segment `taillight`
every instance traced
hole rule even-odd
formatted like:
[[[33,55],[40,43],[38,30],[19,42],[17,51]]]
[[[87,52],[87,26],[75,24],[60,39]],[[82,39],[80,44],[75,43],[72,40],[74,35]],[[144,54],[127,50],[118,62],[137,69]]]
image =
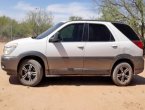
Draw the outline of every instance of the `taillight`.
[[[143,47],[144,47],[142,42],[140,41],[131,41],[140,48],[143,49]]]

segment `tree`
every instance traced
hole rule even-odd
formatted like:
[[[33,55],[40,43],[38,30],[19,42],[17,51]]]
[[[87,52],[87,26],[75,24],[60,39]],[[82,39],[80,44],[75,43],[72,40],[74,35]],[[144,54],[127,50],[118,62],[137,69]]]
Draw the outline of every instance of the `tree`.
[[[10,18],[5,16],[1,16],[0,19],[0,36],[1,38],[5,38],[5,37],[9,39],[12,38],[12,33],[13,35],[12,30],[13,27],[16,28],[17,23],[18,25],[17,21],[14,20]]]
[[[72,21],[78,20],[82,20],[84,18],[77,16],[73,16],[69,17],[69,20]]]
[[[100,19],[105,20],[115,21],[119,21],[127,23],[133,27],[136,32],[141,33],[141,34],[144,38],[145,18],[145,1],[143,0],[101,0],[101,3],[99,4],[101,12],[102,12],[102,15]],[[97,0],[92,0],[97,4],[98,6],[98,4]]]
[[[47,11],[40,9],[41,10],[31,11],[27,13],[27,14],[25,23],[29,25],[28,26],[31,30],[31,34],[34,36],[36,36],[48,29],[48,28],[52,26],[53,17],[52,14],[47,12]]]
[[[5,16],[1,16],[3,17],[0,17],[0,36],[1,40],[4,39],[10,40],[23,37],[27,37],[30,32],[28,25],[26,25],[26,23],[21,22],[23,23],[18,23],[17,21]]]
[[[25,20],[21,22],[18,22],[15,20],[5,16],[1,16],[0,19],[0,40],[10,40],[18,38],[26,37],[31,36],[36,36],[41,33],[48,29],[51,25],[52,27],[52,22],[53,18],[51,13],[49,13],[44,10],[38,10],[36,11],[32,11],[28,12]]]

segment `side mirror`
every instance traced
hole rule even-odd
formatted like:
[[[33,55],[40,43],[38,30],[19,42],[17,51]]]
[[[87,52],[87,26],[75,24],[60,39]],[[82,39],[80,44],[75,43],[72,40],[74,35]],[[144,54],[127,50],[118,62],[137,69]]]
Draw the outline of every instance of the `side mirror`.
[[[59,36],[59,32],[57,32],[54,36],[49,39],[49,42],[60,42],[61,40],[61,38]]]

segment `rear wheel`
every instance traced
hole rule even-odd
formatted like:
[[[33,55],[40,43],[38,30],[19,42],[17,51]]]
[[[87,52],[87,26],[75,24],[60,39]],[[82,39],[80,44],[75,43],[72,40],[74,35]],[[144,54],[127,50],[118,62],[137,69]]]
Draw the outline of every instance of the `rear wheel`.
[[[38,84],[40,84],[38,83],[42,80],[43,74],[43,70],[42,66],[39,62],[35,60],[29,59],[30,60],[26,60],[22,62],[19,68],[18,75],[20,81],[23,85],[30,86],[36,86]]]
[[[131,81],[133,77],[133,69],[129,63],[123,62],[121,63],[119,63],[114,69],[112,75],[112,79],[115,84],[119,86],[128,86],[126,85],[130,84]]]

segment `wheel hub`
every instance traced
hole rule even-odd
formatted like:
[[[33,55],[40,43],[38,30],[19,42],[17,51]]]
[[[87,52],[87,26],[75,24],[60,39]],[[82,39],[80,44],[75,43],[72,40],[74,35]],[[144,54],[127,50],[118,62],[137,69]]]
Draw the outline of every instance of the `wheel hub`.
[[[31,76],[31,72],[26,73],[30,76]]]
[[[120,67],[120,68],[118,72],[118,79],[119,81],[124,83],[125,82],[129,79],[129,75],[130,69],[127,67]]]
[[[21,76],[24,81],[30,81],[30,82],[34,80],[35,79],[37,74],[36,71],[35,67],[31,64],[27,64],[23,66],[22,72],[22,76]]]

